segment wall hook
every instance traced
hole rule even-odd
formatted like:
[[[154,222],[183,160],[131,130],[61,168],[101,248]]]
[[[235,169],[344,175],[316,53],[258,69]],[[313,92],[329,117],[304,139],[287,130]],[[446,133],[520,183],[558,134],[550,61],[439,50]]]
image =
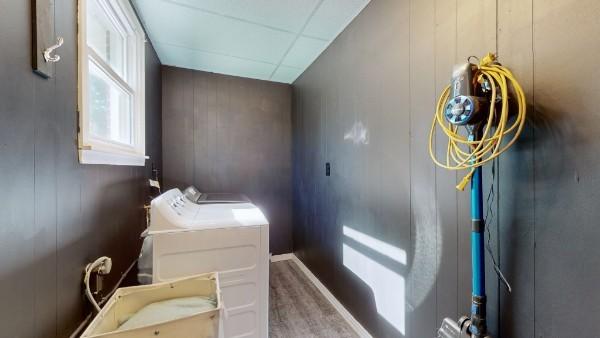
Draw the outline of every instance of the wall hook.
[[[44,50],[43,54],[45,62],[57,62],[61,59],[59,55],[51,55],[52,52],[63,45],[64,41],[64,40],[61,36],[57,37],[57,42],[56,44],[51,46]]]

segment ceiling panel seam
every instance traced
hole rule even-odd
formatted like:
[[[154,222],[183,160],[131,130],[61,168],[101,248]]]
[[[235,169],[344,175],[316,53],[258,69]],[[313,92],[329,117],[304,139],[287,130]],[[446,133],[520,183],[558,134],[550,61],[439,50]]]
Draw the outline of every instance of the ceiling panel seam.
[[[176,0],[162,0],[163,2],[190,9],[202,12],[208,14],[222,17],[230,19],[239,21],[245,23],[259,26],[263,28],[269,29],[294,35],[301,34],[306,37],[326,42],[330,40],[319,37],[310,35],[302,34],[305,27],[304,25],[299,32],[297,32],[273,26],[234,16],[198,7],[193,5],[182,3]],[[315,14],[313,13],[310,14],[309,19]]]
[[[247,58],[230,54],[218,52],[217,51],[205,50],[186,46],[178,44],[167,42],[161,40],[157,40],[154,42],[158,45],[161,45],[175,47],[205,53],[234,58],[246,61],[261,63],[274,66],[277,66],[278,64],[262,60]]]
[[[324,0],[320,0],[315,6],[307,19],[304,23],[300,30],[296,35],[293,41],[283,55],[276,67],[271,74],[269,78],[270,79],[272,79],[275,74],[282,64],[284,60],[296,43],[314,16],[315,14],[321,6],[323,4]],[[329,40],[325,40],[323,41],[327,41]]]

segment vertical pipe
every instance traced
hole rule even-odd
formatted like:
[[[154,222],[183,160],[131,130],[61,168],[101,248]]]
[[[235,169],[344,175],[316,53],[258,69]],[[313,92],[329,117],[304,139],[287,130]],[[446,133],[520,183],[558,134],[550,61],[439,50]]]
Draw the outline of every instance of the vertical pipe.
[[[471,317],[471,324],[470,329],[472,337],[477,338],[487,336],[486,311],[485,280],[484,241],[484,232],[485,226],[483,218],[483,202],[482,179],[482,167],[477,167],[474,171],[471,180],[471,215],[472,221],[471,244],[472,270],[472,294]],[[477,132],[475,131],[468,136],[470,141],[477,139]]]
[[[482,175],[482,168],[480,167],[475,169],[472,179],[471,186],[471,212],[473,228],[471,233],[472,263],[472,277],[473,295],[478,296],[485,296],[485,282],[484,251],[484,235],[483,233],[484,227],[482,215],[483,211]]]

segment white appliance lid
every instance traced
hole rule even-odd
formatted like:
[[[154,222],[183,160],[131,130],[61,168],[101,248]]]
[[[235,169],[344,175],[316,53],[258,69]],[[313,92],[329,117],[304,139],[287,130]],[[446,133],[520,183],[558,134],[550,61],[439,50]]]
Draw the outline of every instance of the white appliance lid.
[[[268,221],[260,209],[251,203],[204,204],[196,204],[183,197],[183,195],[179,189],[171,189],[152,201],[151,220],[150,233],[157,232],[162,232],[185,231],[217,228],[267,225]]]

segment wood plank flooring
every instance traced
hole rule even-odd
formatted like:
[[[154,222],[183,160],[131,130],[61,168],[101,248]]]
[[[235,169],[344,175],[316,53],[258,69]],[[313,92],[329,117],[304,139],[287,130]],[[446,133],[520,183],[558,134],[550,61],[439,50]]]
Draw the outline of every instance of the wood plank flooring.
[[[320,292],[308,279],[295,263],[290,260],[271,263],[270,270],[270,294],[269,329],[271,338],[294,338],[298,337],[307,338],[315,337],[324,338],[354,338],[358,336],[342,317]]]

